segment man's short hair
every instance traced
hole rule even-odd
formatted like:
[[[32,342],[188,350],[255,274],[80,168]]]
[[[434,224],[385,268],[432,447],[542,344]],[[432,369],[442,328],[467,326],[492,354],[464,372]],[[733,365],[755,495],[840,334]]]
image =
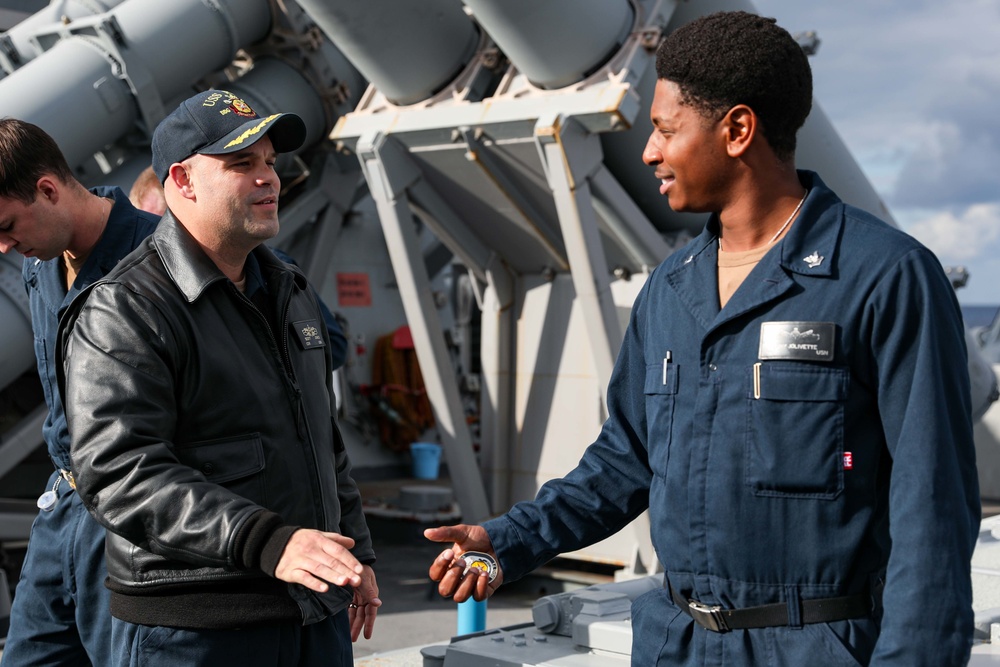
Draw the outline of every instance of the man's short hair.
[[[163,187],[158,179],[151,165],[139,173],[130,190],[129,195],[129,199],[133,205],[137,208],[145,210],[150,210],[145,207],[150,200],[155,198],[159,203],[164,201]],[[165,202],[163,206],[165,209]]]
[[[11,118],[2,118],[0,122],[0,197],[14,199],[30,205],[35,199],[37,182],[45,174],[52,175],[67,183],[75,179],[71,170],[57,143],[43,130],[34,124]]]
[[[810,112],[812,101],[812,74],[805,52],[786,30],[778,26],[775,20],[740,11],[714,13],[695,20],[677,29],[664,40],[657,51],[656,68],[658,78],[668,80],[678,85],[684,102],[711,120],[721,119],[729,109],[739,104],[746,104],[758,115],[764,136],[779,159],[786,160],[794,155],[797,132]]]

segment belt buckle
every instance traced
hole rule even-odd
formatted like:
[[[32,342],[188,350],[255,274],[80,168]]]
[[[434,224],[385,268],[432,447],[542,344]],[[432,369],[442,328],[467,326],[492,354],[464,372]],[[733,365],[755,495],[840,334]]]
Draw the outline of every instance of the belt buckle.
[[[719,605],[708,605],[692,599],[688,600],[689,613],[696,623],[709,630],[719,633],[724,633],[730,630],[722,614],[722,607]]]

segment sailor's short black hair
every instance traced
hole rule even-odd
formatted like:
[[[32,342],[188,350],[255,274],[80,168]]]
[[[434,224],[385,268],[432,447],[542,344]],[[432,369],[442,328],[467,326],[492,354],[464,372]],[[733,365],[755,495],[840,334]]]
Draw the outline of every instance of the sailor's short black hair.
[[[658,48],[656,59],[657,77],[678,84],[683,101],[710,119],[719,119],[735,105],[744,104],[753,109],[760,121],[764,137],[779,159],[788,160],[794,155],[797,133],[812,108],[812,74],[805,52],[786,30],[778,26],[775,19],[762,17],[742,11],[712,13],[693,21],[670,33]]]

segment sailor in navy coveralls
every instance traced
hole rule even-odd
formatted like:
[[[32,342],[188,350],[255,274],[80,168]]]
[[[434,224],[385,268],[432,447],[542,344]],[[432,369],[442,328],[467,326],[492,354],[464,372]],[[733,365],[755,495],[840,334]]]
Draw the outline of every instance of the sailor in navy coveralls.
[[[740,11],[706,16],[672,33],[659,48],[651,136],[643,154],[673,210],[712,213],[704,232],[654,270],[637,299],[608,391],[609,419],[574,471],[543,486],[536,498],[481,526],[453,526],[426,531],[431,540],[455,543],[430,566],[444,596],[483,599],[504,580],[515,580],[557,554],[581,548],[614,533],[649,507],[652,540],[665,571],[664,587],[635,599],[632,616],[634,665],[870,665],[941,666],[967,663],[972,637],[970,558],[981,518],[971,424],[966,348],[958,303],[939,262],[926,247],[866,212],[844,204],[815,173],[794,169],[795,134],[811,108],[811,73],[802,49],[775,22]],[[468,549],[497,555],[501,572],[492,583],[455,559]]]

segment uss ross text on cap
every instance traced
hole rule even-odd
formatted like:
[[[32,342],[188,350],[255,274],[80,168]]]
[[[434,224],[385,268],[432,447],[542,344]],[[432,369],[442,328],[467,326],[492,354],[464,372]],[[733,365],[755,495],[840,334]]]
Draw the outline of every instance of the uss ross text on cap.
[[[152,140],[152,167],[161,183],[165,182],[171,165],[182,161],[195,154],[220,155],[243,150],[268,135],[276,152],[281,153],[293,151],[302,145],[306,136],[305,124],[297,114],[281,113],[261,117],[244,101],[232,93],[222,90],[208,90],[189,98],[160,122],[154,132]]]

